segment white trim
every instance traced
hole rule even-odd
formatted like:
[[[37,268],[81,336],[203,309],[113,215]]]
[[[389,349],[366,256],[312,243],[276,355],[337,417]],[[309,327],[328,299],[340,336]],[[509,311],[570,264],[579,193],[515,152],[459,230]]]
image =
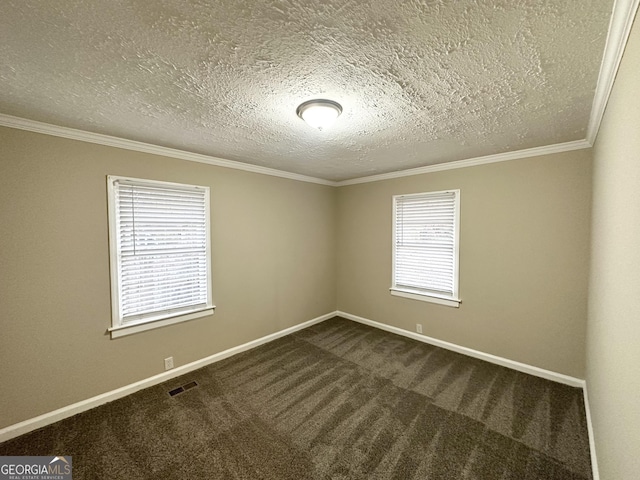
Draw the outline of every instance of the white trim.
[[[598,466],[594,433],[588,397],[588,390],[586,381],[583,386],[583,391],[587,425],[589,440],[590,451],[592,470],[592,474],[593,480],[599,480],[599,470]]]
[[[616,0],[613,8],[604,52],[593,102],[586,138],[591,145],[595,142],[615,80],[620,63],[622,59],[627,42],[639,4],[640,0]]]
[[[115,197],[115,192],[114,183],[111,175],[106,177],[107,183],[107,206],[108,228],[109,262],[111,305],[112,327],[119,325],[120,299],[120,287],[117,273],[118,269],[118,253],[119,249],[118,245],[119,241],[117,234],[117,207]],[[111,338],[115,338],[112,333]]]
[[[594,476],[594,480],[599,480],[590,411],[588,402],[586,385],[584,380],[543,369],[464,347],[384,324],[341,311],[334,311],[305,322],[243,344],[151,377],[44,414],[0,429],[0,443],[54,423],[64,419],[161,383],[259,346],[337,316],[341,317],[376,328],[476,358],[519,371],[574,387],[583,388]]]
[[[340,181],[333,181],[284,171],[220,158],[207,155],[199,154],[96,133],[79,130],[13,116],[0,113],[0,126],[28,131],[86,142],[179,159],[273,176],[322,185],[338,187],[402,177],[468,167],[583,149],[589,148],[593,145],[586,140],[581,140],[502,153],[472,158],[375,175]]]
[[[434,294],[413,292],[395,287],[393,287],[389,289],[391,294],[391,295],[432,303],[458,308],[461,301],[460,299],[456,298],[439,297]]]
[[[191,320],[214,314],[212,290],[210,202],[210,188],[206,186],[186,184],[129,177],[107,175],[108,211],[111,298],[112,302],[112,326],[108,330],[111,334],[112,339]],[[116,199],[118,190],[116,184],[138,187],[142,186],[157,189],[176,189],[184,192],[195,193],[204,200],[204,223],[206,266],[206,300],[194,305],[185,306],[177,308],[128,317],[126,322],[124,318],[121,294],[122,290],[121,239],[118,226],[120,220],[119,203]]]
[[[330,186],[335,186],[335,182],[318,178],[250,164],[184,151],[111,136],[69,128],[3,114],[0,114],[0,126],[18,129],[91,143],[179,159],[266,175]]]
[[[640,0],[615,0],[613,8],[603,56],[585,139],[504,153],[473,158],[370,176],[335,182],[338,187],[371,182],[480,165],[564,152],[592,147],[595,142],[600,125],[606,109],[607,104],[637,11],[640,5]]]
[[[398,171],[335,182],[338,187],[404,177],[455,169],[526,158],[570,151],[587,148],[592,146],[588,141],[584,140],[575,141],[551,145],[520,150],[450,162]]]
[[[584,385],[584,380],[537,367],[512,360],[465,347],[392,326],[340,311],[336,311],[338,316],[416,340],[462,354],[525,373],[574,387],[582,388]]]
[[[459,294],[459,246],[461,201],[460,198],[460,189],[450,189],[448,190],[392,195],[392,272],[390,292],[392,295],[458,308],[460,303]],[[396,240],[397,225],[398,199],[408,197],[425,198],[451,192],[454,196],[454,235],[453,290],[450,296],[418,290],[396,285],[396,261],[397,245]]]
[[[331,312],[305,322],[226,350],[193,362],[125,386],[44,414],[4,428],[0,429],[0,443],[80,413],[134,393],[140,390],[156,385],[235,355],[259,346],[326,320],[335,317],[338,312]]]
[[[351,179],[337,182],[260,166],[139,142],[45,123],[4,114],[0,114],[0,126],[24,130],[92,143],[159,155],[218,166],[311,183],[337,187],[384,180],[493,163],[563,152],[593,147],[623,54],[640,0],[615,0],[595,94],[585,139],[497,154],[426,166],[394,172]]]
[[[184,322],[207,316],[213,315],[215,310],[215,306],[211,306],[199,311],[181,314],[173,317],[154,320],[142,320],[135,323],[128,323],[120,325],[115,325],[108,329],[111,335],[111,339],[117,338],[153,329]]]

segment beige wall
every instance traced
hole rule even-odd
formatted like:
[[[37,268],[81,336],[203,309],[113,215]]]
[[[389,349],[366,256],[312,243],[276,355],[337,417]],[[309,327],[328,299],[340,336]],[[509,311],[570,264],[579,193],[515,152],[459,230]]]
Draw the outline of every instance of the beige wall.
[[[0,396],[0,428],[163,372],[163,358],[173,355],[177,367],[337,309],[413,331],[417,322],[423,324],[424,335],[569,375],[583,378],[591,183],[591,150],[585,150],[338,188],[333,188],[20,131],[0,128],[1,225],[0,250],[0,318],[3,334],[0,338],[1,383],[14,386]],[[110,323],[106,178],[110,174],[207,185],[211,186],[214,300],[218,311],[210,317],[113,340],[105,332]],[[462,207],[460,292],[463,302],[459,310],[389,295],[391,268],[391,195],[436,190],[461,188]]]
[[[594,148],[592,244],[587,352],[587,383],[601,476],[602,480],[632,480],[640,477],[640,23],[636,18]]]
[[[425,335],[456,344],[584,379],[584,354],[588,272],[591,163],[590,149],[343,187],[339,188],[338,217],[338,310],[415,332],[415,323],[421,323]],[[461,189],[460,294],[463,303],[458,309],[390,295],[392,195],[442,190]]]
[[[3,386],[0,398],[0,428],[163,372],[163,358],[173,355],[177,367],[335,310],[335,241],[336,202],[334,188],[112,148],[0,127],[0,224],[3,232],[0,238],[0,382]],[[213,291],[217,312],[212,316],[113,340],[105,333],[110,324],[106,178],[110,174],[211,186]]]

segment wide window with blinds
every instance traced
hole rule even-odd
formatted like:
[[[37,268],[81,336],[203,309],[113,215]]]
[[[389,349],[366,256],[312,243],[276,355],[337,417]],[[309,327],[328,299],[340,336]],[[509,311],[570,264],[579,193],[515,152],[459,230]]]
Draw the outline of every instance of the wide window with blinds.
[[[393,196],[393,273],[391,294],[458,307],[460,302],[458,291],[460,190],[445,191]]]
[[[111,335],[115,337],[212,314],[213,310],[211,282],[209,198],[209,187],[196,186],[129,178],[108,176],[111,269],[112,313]]]

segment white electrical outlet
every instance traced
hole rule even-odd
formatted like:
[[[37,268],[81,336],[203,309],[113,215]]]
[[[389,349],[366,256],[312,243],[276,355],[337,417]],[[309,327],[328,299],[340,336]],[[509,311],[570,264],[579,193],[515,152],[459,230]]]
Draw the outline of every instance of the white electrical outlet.
[[[420,324],[416,324],[416,332],[418,333],[422,333],[422,325]]]
[[[174,362],[173,357],[164,358],[165,370],[169,370],[174,368]]]

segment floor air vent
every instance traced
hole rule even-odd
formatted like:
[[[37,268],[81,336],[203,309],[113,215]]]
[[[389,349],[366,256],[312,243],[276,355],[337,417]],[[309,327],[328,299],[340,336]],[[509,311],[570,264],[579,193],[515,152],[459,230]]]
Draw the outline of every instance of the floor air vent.
[[[193,381],[181,386],[173,389],[168,392],[171,397],[175,396],[182,393],[187,390],[191,389],[197,386],[198,386],[197,382]]]

